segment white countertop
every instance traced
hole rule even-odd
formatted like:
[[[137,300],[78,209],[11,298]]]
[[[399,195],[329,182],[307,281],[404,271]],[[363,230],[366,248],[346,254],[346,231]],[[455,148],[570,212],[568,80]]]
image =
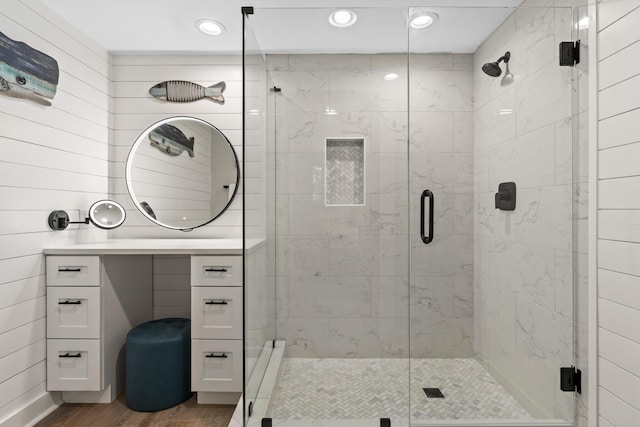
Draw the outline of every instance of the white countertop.
[[[209,255],[241,255],[243,248],[243,239],[114,239],[101,242],[78,244],[44,248],[44,255],[111,255],[176,254]],[[247,239],[246,249],[249,253],[264,243],[265,239]]]

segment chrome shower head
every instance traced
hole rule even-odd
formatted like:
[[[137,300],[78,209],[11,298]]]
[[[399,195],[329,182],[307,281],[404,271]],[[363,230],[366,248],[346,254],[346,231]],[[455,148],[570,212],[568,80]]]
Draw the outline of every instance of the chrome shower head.
[[[496,62],[486,63],[482,66],[482,71],[486,74],[492,77],[497,77],[501,75],[502,71],[499,65],[499,63],[503,61],[507,64],[510,58],[510,53],[508,50],[503,56],[499,58]]]

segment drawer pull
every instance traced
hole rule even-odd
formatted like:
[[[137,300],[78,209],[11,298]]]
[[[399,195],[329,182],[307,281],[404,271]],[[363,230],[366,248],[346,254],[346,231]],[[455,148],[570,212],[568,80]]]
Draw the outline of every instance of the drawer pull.
[[[225,353],[211,353],[204,356],[207,358],[228,358],[227,354]]]
[[[83,270],[80,268],[58,268],[58,271],[61,272],[80,272]]]
[[[206,305],[227,305],[229,301],[225,300],[210,300],[205,302]]]
[[[229,271],[225,268],[206,268],[205,271],[208,272],[226,272]]]
[[[82,354],[80,353],[71,354],[67,352],[66,354],[62,354],[57,357],[62,358],[81,358],[82,356]]]
[[[81,305],[83,301],[79,300],[72,301],[68,300],[64,300],[66,301],[59,301],[58,304],[61,305]]]

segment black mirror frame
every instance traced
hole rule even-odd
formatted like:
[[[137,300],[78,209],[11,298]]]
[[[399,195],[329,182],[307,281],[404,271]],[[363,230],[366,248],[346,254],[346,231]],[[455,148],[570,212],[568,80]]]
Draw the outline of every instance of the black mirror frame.
[[[143,216],[155,224],[170,229],[188,232],[209,224],[222,215],[227,210],[234,200],[241,182],[240,167],[237,154],[233,146],[225,134],[215,126],[208,122],[198,118],[187,116],[173,116],[164,119],[153,124],[146,128],[136,139],[131,148],[127,157],[125,168],[125,180],[128,193],[132,200],[134,205]],[[165,224],[159,221],[149,214],[147,210],[143,208],[142,204],[144,201],[137,199],[133,190],[131,180],[131,167],[133,158],[137,148],[145,139],[152,130],[161,125],[170,123],[180,119],[198,122],[211,128],[216,130],[224,139],[230,148],[234,158],[236,169],[236,184],[233,193],[224,207],[214,216],[209,220],[201,224],[191,227],[178,227]]]

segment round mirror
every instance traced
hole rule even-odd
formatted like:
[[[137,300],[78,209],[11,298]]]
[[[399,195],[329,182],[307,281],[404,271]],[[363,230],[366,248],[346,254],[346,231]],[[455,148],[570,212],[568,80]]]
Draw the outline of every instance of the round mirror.
[[[122,205],[112,200],[101,200],[91,205],[89,209],[89,218],[92,224],[102,229],[112,229],[121,225],[125,220],[126,216],[126,212]]]
[[[239,168],[236,154],[232,146],[224,134],[214,126],[202,120],[189,117],[176,117],[163,120],[149,127],[136,140],[129,154],[126,165],[126,181],[129,193],[139,211],[148,219],[157,224],[168,228],[186,231],[208,224],[223,213],[231,203],[236,193],[239,180]]]

